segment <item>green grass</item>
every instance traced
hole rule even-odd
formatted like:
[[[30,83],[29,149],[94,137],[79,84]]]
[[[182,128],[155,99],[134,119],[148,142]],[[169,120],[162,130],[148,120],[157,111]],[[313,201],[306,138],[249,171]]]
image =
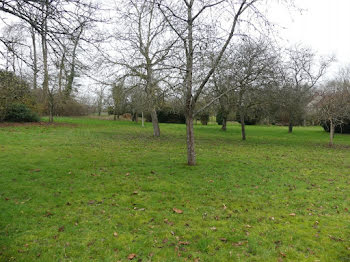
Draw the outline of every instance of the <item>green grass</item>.
[[[61,118],[56,121],[74,124],[58,126],[25,126],[0,128],[0,261],[126,261],[129,254],[136,253],[135,261],[194,261],[198,258],[202,261],[350,261],[350,135],[336,135],[334,148],[328,148],[328,134],[318,127],[298,127],[289,135],[286,127],[247,126],[247,141],[241,141],[239,125],[230,125],[227,132],[222,132],[218,125],[195,126],[197,159],[199,165],[192,167],[186,166],[185,125],[161,124],[161,138],[153,138],[150,123],[143,129],[140,124],[81,118]],[[183,214],[174,213],[172,208],[183,209]]]

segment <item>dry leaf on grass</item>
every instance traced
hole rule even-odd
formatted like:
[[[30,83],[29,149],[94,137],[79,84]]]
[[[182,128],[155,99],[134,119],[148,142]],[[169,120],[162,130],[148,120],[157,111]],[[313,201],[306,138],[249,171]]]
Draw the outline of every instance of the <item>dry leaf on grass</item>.
[[[175,208],[173,208],[173,211],[178,214],[182,214],[184,212],[182,210]]]

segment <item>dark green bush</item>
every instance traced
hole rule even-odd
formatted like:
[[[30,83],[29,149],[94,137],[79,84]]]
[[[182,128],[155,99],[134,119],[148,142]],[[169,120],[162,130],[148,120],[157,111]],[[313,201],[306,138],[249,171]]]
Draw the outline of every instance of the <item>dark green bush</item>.
[[[350,119],[346,120],[343,121],[345,122],[341,125],[336,126],[334,131],[337,133],[350,134]],[[325,122],[321,123],[322,128],[323,127],[326,132],[330,132],[330,123],[328,122]]]
[[[39,122],[40,120],[39,116],[35,113],[31,111],[28,107],[23,104],[13,104],[9,106],[6,112],[5,121],[14,122]]]
[[[201,124],[206,125],[207,125],[209,121],[209,117],[210,117],[208,113],[204,113],[200,115],[200,118]]]
[[[216,118],[216,122],[219,124],[217,125],[222,125],[223,123],[223,115],[221,110],[220,109],[217,113]]]
[[[157,111],[157,115],[159,123],[177,123],[182,124],[186,123],[186,119],[184,114],[182,113],[173,111],[171,108],[166,107]],[[148,112],[147,114],[145,114],[146,121],[151,122],[151,116]]]

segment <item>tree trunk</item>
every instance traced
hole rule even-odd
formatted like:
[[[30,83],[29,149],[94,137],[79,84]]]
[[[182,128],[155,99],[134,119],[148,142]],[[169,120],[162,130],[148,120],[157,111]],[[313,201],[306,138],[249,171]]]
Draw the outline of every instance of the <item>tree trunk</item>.
[[[334,145],[333,141],[335,128],[333,122],[334,121],[330,121],[330,139],[329,146],[333,146]]]
[[[245,124],[245,120],[244,115],[245,114],[241,113],[240,114],[241,130],[242,140],[246,140]]]
[[[54,98],[52,93],[50,91],[49,93],[48,101],[49,117],[49,122],[52,123],[53,123],[54,119],[53,121],[54,107]]]
[[[115,122],[116,120],[116,114],[114,114],[113,119]]]
[[[220,128],[224,131],[228,130],[227,129],[227,118],[225,117],[223,117],[222,124],[222,128]]]
[[[37,89],[37,76],[38,72],[37,61],[37,52],[36,45],[35,32],[34,28],[31,28],[31,32],[33,48],[33,88],[36,89]]]
[[[158,120],[157,113],[154,107],[151,111],[151,116],[153,127],[154,135],[155,137],[159,137],[160,135],[160,130]]]
[[[64,66],[65,54],[65,50],[62,55],[59,67],[58,84],[58,90],[61,95],[62,92],[62,86],[63,74]]]
[[[48,31],[47,23],[48,3],[46,0],[42,5],[44,10],[44,4],[45,6],[45,12],[44,16],[45,16],[41,30],[42,51],[43,59],[43,64],[44,74],[42,87],[43,89],[43,101],[47,103],[47,97],[49,94],[49,81],[48,62],[48,57],[47,38],[47,29]]]
[[[291,133],[292,133],[293,129],[293,125],[291,121],[289,123],[289,128],[288,132]]]
[[[142,110],[142,127],[144,127],[144,115]]]
[[[193,121],[193,117],[194,116],[190,115],[186,117],[186,124],[187,142],[187,153],[188,165],[192,166],[196,165],[196,158],[195,149],[194,138]]]

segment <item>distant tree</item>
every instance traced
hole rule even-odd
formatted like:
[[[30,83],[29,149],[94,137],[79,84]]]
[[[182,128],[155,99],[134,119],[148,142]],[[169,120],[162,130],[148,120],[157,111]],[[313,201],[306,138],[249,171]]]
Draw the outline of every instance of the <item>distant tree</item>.
[[[329,126],[330,136],[330,140],[329,145],[333,146],[334,143],[333,140],[335,132],[335,127],[343,125],[345,120],[350,119],[350,90],[340,81],[334,80],[328,82],[324,87],[322,91],[318,92],[318,97],[315,98],[318,100],[315,104],[317,115],[320,121],[324,123]]]
[[[310,103],[313,96],[313,90],[321,78],[325,73],[329,65],[333,60],[333,58],[325,59],[318,62],[315,53],[310,49],[297,46],[286,51],[287,61],[282,62],[279,70],[280,72],[280,80],[279,78],[280,85],[278,101],[279,107],[279,112],[287,118],[290,134],[293,130],[293,126],[301,122],[305,114],[306,106]]]
[[[20,104],[33,105],[31,95],[29,84],[24,80],[17,76],[12,72],[0,70],[0,121],[3,121],[5,119],[7,110],[14,104]]]
[[[113,84],[111,92],[112,94],[113,106],[113,110],[114,119],[115,121],[117,117],[119,120],[119,116],[125,112],[126,106],[126,91],[124,85],[124,81],[121,81],[121,82]]]
[[[157,4],[173,33],[181,40],[182,44],[178,46],[179,53],[178,56],[180,61],[177,65],[180,71],[182,82],[184,101],[184,110],[186,117],[187,153],[188,165],[195,165],[196,161],[193,122],[197,113],[200,109],[196,107],[200,97],[208,87],[207,83],[213,75],[238,28],[244,21],[243,14],[253,14],[258,19],[254,21],[249,19],[248,27],[260,19],[266,22],[258,5],[259,0],[219,1],[199,1],[191,0],[177,1],[157,0]],[[208,52],[209,47],[217,51],[215,57],[207,68],[201,67],[203,55],[202,49]],[[225,17],[226,23],[230,28],[220,29],[221,33],[218,33],[219,27],[214,26],[220,24],[220,17]]]

